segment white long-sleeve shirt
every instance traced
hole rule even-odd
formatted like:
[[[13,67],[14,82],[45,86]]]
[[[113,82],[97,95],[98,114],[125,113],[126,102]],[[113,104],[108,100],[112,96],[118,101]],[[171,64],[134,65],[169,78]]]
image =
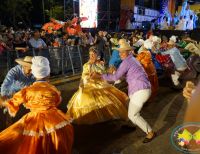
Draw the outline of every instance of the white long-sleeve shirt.
[[[176,30],[186,30],[186,26],[187,22],[185,19],[181,19],[183,20],[180,20],[177,26]]]
[[[161,30],[167,30],[168,28],[168,23],[165,21],[164,20],[161,24]]]
[[[188,30],[193,30],[194,24],[193,25],[193,20],[188,20],[187,27]]]

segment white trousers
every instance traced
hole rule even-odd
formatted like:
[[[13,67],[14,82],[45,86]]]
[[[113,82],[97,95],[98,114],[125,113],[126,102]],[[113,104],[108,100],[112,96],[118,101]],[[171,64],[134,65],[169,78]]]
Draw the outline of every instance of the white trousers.
[[[144,117],[141,117],[140,112],[145,102],[150,98],[151,94],[151,89],[143,89],[145,90],[140,90],[129,96],[130,98],[129,106],[128,111],[128,116],[131,121],[140,128],[147,134],[152,131],[152,129],[148,123],[142,118]]]

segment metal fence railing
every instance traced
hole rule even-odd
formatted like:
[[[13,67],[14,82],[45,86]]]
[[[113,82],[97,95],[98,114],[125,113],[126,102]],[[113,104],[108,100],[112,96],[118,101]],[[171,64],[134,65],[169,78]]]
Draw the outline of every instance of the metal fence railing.
[[[26,52],[14,51],[9,51],[5,52],[1,55],[0,56],[0,83],[2,82],[5,77],[5,76],[9,70],[10,69],[16,65],[15,60],[17,58],[21,58],[27,56],[39,56],[37,55],[43,56],[49,59],[50,63],[51,70],[51,74],[55,76],[58,75],[68,75],[66,76],[75,75],[81,73],[83,64],[87,62],[89,53],[88,54],[89,48],[90,47],[72,46],[67,46],[63,47],[50,47],[46,49],[38,51],[33,49],[30,49],[30,50]],[[110,48],[107,48],[105,52],[105,60],[108,62],[110,55],[111,55]]]

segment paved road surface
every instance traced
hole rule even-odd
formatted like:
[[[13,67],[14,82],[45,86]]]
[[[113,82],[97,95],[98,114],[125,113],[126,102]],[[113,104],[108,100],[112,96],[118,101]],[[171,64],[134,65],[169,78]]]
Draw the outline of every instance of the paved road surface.
[[[143,144],[142,141],[145,135],[138,127],[135,131],[126,131],[119,128],[125,122],[119,121],[115,121],[98,124],[90,126],[74,126],[75,130],[75,145],[74,143],[75,154],[131,154],[179,154],[172,146],[170,142],[170,134],[174,128],[182,123],[186,105],[182,96],[181,92],[168,87],[169,83],[161,80],[162,84],[159,90],[159,94],[153,103],[146,104],[142,112],[142,114],[144,117],[157,132],[158,135],[157,138],[148,144]],[[75,91],[77,90],[78,82],[74,83],[68,83],[64,85],[58,87],[62,92],[64,100],[69,100]],[[69,89],[65,87],[71,87]]]

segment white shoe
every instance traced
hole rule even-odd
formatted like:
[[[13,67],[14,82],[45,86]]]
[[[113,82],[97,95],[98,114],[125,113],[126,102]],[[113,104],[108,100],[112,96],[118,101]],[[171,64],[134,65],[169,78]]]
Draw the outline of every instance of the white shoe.
[[[8,111],[8,109],[6,108],[5,109],[4,107],[3,112],[5,115]]]
[[[175,86],[177,86],[181,83],[178,81],[179,76],[176,74],[172,74],[171,77],[173,82]]]
[[[118,80],[114,82],[114,85],[121,83],[121,80]]]
[[[182,74],[177,71],[175,71],[175,75],[177,75],[178,77]]]

